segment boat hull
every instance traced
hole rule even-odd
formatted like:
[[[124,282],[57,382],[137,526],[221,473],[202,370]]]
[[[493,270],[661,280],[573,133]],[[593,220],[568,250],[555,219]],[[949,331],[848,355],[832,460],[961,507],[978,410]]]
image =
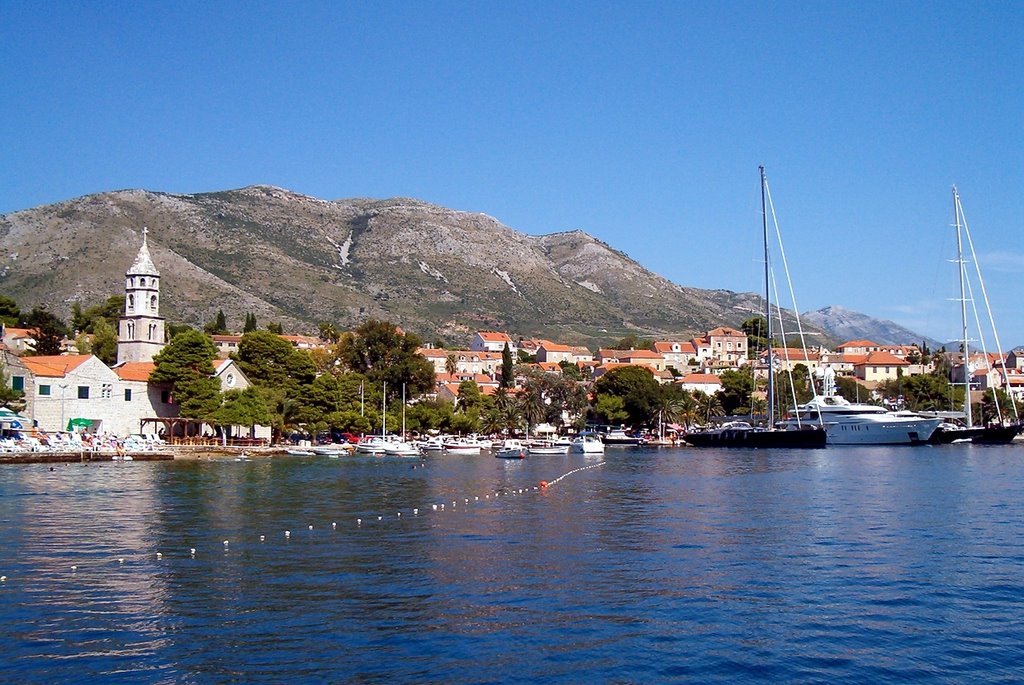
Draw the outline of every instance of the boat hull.
[[[805,449],[824,448],[827,443],[826,432],[819,427],[799,430],[770,430],[726,429],[692,433],[683,437],[686,442],[695,447],[743,448],[764,449]]]
[[[994,426],[950,429],[941,427],[937,429],[930,440],[931,444],[950,444],[954,442],[964,442],[968,440],[976,444],[1009,444],[1020,434],[1024,426],[1020,424],[1005,426]]]
[[[835,445],[912,445],[926,444],[937,429],[939,419],[924,419],[917,421],[886,421],[842,422],[827,424],[828,443]]]

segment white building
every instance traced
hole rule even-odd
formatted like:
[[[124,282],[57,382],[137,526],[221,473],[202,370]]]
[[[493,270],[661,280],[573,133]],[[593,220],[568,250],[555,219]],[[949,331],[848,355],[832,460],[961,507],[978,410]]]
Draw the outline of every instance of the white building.
[[[128,362],[150,361],[163,348],[165,339],[164,318],[159,316],[159,274],[148,251],[147,238],[148,229],[144,228],[142,245],[134,262],[126,273],[125,288],[125,311],[119,322],[117,357],[117,363]]]

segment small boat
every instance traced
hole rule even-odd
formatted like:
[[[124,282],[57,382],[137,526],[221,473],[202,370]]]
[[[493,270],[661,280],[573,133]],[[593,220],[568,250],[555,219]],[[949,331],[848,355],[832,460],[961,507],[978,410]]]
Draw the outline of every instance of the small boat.
[[[288,449],[284,452],[291,456],[299,456],[304,457],[311,456],[315,456],[314,452],[310,450],[298,449]]]
[[[603,454],[605,450],[604,444],[596,433],[585,432],[581,434],[571,442],[571,451],[584,454]]]
[[[346,443],[334,443],[310,448],[310,451],[315,455],[320,456],[337,457],[349,455],[355,450],[354,446]]]
[[[495,458],[516,459],[524,459],[527,454],[527,448],[519,441],[510,439],[503,442],[495,452]]]
[[[388,443],[382,436],[374,436],[360,441],[355,447],[356,454],[379,456],[384,454]]]
[[[555,456],[569,454],[569,444],[558,444],[553,441],[535,441],[528,443],[526,447],[527,451],[530,456]]]
[[[465,438],[451,440],[445,441],[443,446],[445,452],[452,454],[467,455],[479,454],[483,447],[478,441]]]
[[[603,437],[602,440],[605,446],[641,446],[644,442],[643,438],[632,436],[628,434],[622,429],[616,429],[608,431]]]
[[[403,441],[385,442],[383,456],[404,457],[417,457],[421,456],[418,448],[413,444]]]

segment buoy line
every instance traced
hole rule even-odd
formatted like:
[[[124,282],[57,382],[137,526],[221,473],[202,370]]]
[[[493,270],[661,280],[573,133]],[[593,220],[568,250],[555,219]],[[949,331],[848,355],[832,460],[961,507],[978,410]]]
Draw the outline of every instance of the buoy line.
[[[521,488],[504,488],[478,496],[458,498],[443,502],[430,504],[430,512],[449,512],[467,508],[469,504],[497,500],[502,497],[517,496],[546,490],[570,476],[583,471],[603,466],[606,462],[602,461],[571,470],[549,481],[540,481],[537,486]],[[112,565],[116,567],[124,567],[127,560],[134,562],[142,560],[153,560],[160,562],[169,557],[197,560],[197,548],[185,546],[181,555],[158,551],[129,553],[114,557],[109,560],[82,563],[82,559],[67,567],[70,575],[74,575],[91,567],[107,569]],[[355,528],[363,528],[364,521],[373,522],[376,515],[376,522],[383,522],[386,516],[379,514],[367,515],[355,518]],[[234,552],[230,539],[224,539],[221,548],[224,556]],[[281,538],[287,543],[292,540],[292,530],[285,529]],[[426,507],[416,507],[408,511],[414,518],[419,516],[421,508],[426,512]],[[256,546],[266,545],[267,536],[260,533]],[[7,575],[0,575],[0,586],[7,586],[10,579]],[[389,520],[402,520],[403,511],[397,511],[394,517],[388,517]],[[337,521],[332,521],[329,529],[336,532],[338,525]],[[312,524],[307,524],[307,530],[312,533],[316,527]]]

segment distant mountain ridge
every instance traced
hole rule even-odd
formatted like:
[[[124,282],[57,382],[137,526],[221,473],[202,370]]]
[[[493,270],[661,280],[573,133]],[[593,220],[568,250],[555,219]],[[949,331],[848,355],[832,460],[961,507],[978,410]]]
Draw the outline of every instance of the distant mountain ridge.
[[[821,309],[801,314],[803,320],[823,330],[839,342],[855,340],[867,340],[886,345],[908,344],[926,342],[933,349],[938,349],[942,344],[922,336],[894,322],[875,318],[836,305],[832,305]]]
[[[648,270],[623,253],[579,230],[529,237],[484,214],[457,211],[408,198],[323,200],[271,186],[258,185],[235,190],[187,195],[135,190],[100,193],[0,216],[0,291],[27,307],[46,303],[65,317],[76,300],[88,305],[122,292],[124,275],[141,243],[141,227],[148,226],[150,251],[162,277],[162,315],[198,326],[223,309],[230,325],[239,329],[247,312],[253,312],[262,326],[275,320],[291,331],[315,331],[318,321],[351,328],[372,317],[390,320],[431,340],[438,339],[464,344],[475,329],[493,329],[593,346],[618,339],[629,333],[660,338],[688,337],[719,325],[737,326],[763,306],[758,294],[682,287]]]

